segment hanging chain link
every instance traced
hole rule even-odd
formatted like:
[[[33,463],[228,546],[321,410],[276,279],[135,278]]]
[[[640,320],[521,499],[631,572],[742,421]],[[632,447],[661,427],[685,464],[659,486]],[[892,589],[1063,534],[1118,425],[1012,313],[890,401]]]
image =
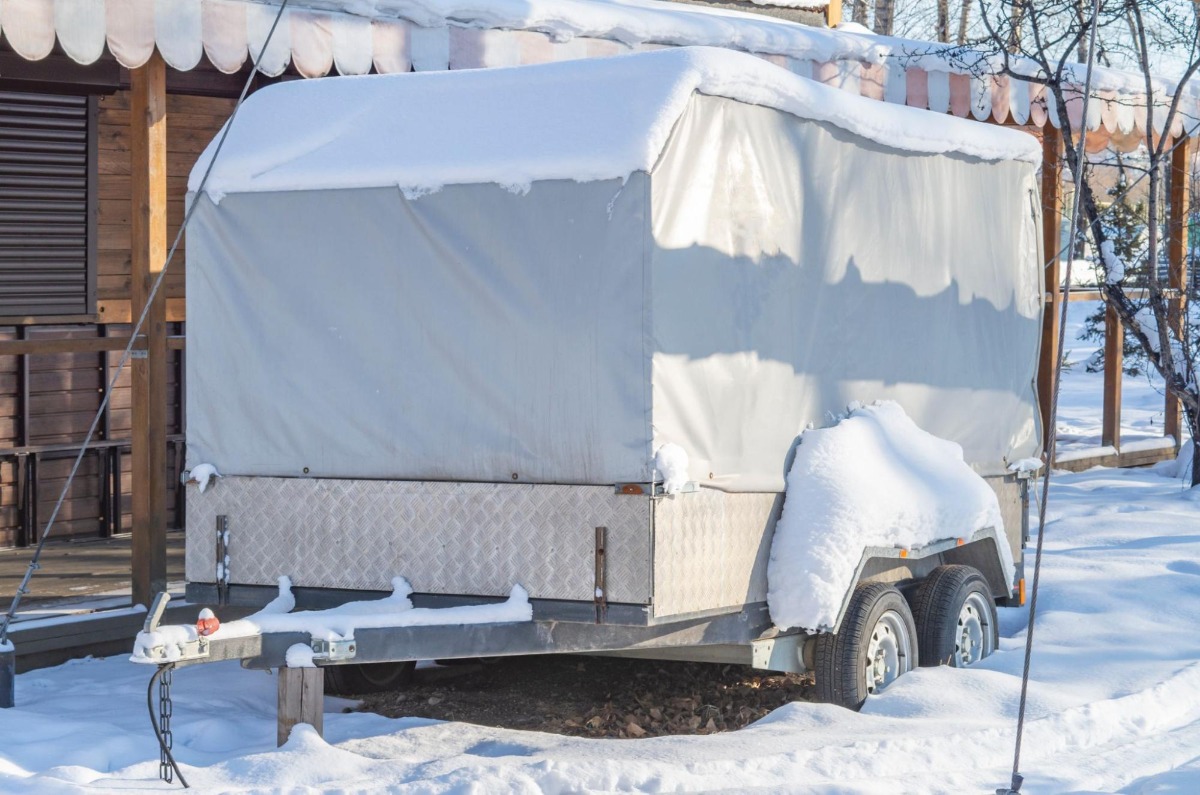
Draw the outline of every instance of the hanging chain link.
[[[173,747],[173,738],[170,725],[173,708],[171,692],[171,687],[173,676],[173,666],[167,666],[160,677],[159,684],[159,725],[162,741],[160,748],[160,779],[168,783],[174,782],[174,770],[169,758],[169,752]]]

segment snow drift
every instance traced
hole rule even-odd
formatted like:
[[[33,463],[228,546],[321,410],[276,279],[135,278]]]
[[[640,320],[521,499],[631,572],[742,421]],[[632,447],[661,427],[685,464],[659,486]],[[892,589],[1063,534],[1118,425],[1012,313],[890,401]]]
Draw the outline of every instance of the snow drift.
[[[1003,524],[997,497],[989,485],[964,462],[962,447],[921,430],[896,402],[885,401],[866,406],[852,404],[847,414],[831,427],[804,432],[787,478],[785,505],[774,535],[768,570],[768,602],[772,619],[780,628],[835,629],[844,596],[850,591],[863,550],[870,546],[913,548],[941,539],[970,536],[982,528],[993,527],[1002,538]],[[1013,571],[1011,551],[1006,543],[997,544],[1007,576]]]

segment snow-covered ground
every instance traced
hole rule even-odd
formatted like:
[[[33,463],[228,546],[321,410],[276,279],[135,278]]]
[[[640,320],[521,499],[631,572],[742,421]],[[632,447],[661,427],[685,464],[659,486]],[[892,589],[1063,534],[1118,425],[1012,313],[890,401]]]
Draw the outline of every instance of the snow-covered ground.
[[[857,714],[830,706],[796,703],[741,731],[722,735],[634,740],[591,740],[355,713],[328,713],[324,740],[302,727],[282,750],[274,750],[274,677],[225,663],[181,670],[175,675],[174,734],[178,757],[192,786],[205,791],[390,790],[421,792],[560,792],[650,790],[877,792],[983,792],[1008,782],[1025,626],[1024,611],[1004,609],[1000,652],[972,670],[922,669],[901,679]],[[1096,470],[1058,478],[1053,492],[1023,765],[1027,792],[1200,792],[1200,537],[1200,492],[1155,471]],[[77,662],[18,677],[18,708],[0,712],[0,791],[45,793],[157,788],[157,754],[146,716],[147,667],[112,658]]]
[[[1086,342],[1079,339],[1086,317],[1098,308],[1099,302],[1072,302],[1069,307],[1066,339],[1064,347],[1069,368],[1064,374],[1060,401],[1058,422],[1060,454],[1101,445],[1103,373],[1088,373],[1085,366],[1088,359],[1099,346],[1099,342]],[[1130,444],[1146,443],[1161,438],[1163,430],[1165,400],[1161,378],[1144,374],[1140,376],[1124,376],[1122,384],[1122,446],[1128,448]]]
[[[974,669],[919,669],[868,702],[861,713],[811,703],[790,704],[745,730],[721,735],[633,740],[592,740],[339,711],[345,703],[330,698],[323,739],[302,726],[283,749],[274,749],[275,679],[228,663],[184,669],[175,674],[173,727],[177,755],[192,786],[200,791],[604,792],[609,791],[986,792],[1008,784],[1027,612],[1002,608],[1000,651]],[[1056,476],[1052,490],[1036,645],[1022,763],[1026,793],[1074,792],[1200,793],[1200,489],[1188,489],[1162,465],[1154,470],[1101,470]],[[147,668],[119,658],[81,661],[18,676],[16,709],[0,711],[0,791],[19,793],[168,790],[157,778],[159,757],[146,717]],[[1063,424],[1086,434],[1099,427],[1099,379],[1076,367],[1064,382]],[[1144,396],[1126,381],[1127,423],[1147,433],[1160,399],[1148,385]]]

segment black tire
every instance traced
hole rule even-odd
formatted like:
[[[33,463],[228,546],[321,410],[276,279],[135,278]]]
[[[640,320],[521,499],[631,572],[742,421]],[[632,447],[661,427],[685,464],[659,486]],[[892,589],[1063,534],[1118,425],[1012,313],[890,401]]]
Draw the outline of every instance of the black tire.
[[[378,693],[403,687],[411,682],[415,668],[415,661],[403,662],[335,665],[324,667],[325,691],[330,694],[344,696]]]
[[[437,659],[433,661],[438,665],[443,667],[470,666],[476,665],[481,666],[493,665],[503,659],[502,657],[490,656],[488,657],[475,657],[459,658]]]
[[[918,658],[917,631],[908,603],[896,588],[884,583],[865,583],[856,587],[838,633],[820,635],[816,638],[814,652],[816,691],[819,700],[857,710],[879,686],[874,678],[868,681],[868,651],[872,643],[872,636],[879,632],[894,634],[898,655],[896,677],[915,667]],[[898,633],[893,633],[893,624]]]
[[[998,645],[998,625],[995,605],[988,582],[978,570],[967,565],[945,565],[935,568],[920,584],[913,598],[913,613],[917,624],[921,666],[951,665],[957,667],[968,665],[993,653]],[[963,611],[969,600],[970,611]]]

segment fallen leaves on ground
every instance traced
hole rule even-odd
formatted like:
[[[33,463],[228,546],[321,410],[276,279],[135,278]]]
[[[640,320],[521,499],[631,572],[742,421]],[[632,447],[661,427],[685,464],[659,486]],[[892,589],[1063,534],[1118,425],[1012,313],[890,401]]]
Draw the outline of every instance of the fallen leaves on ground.
[[[785,703],[812,698],[812,677],[763,671],[737,665],[568,656],[513,657],[489,663],[419,670],[413,683],[402,690],[367,696],[360,708],[395,717],[415,716],[588,737],[635,738],[685,734],[708,734],[739,729],[759,719]]]

